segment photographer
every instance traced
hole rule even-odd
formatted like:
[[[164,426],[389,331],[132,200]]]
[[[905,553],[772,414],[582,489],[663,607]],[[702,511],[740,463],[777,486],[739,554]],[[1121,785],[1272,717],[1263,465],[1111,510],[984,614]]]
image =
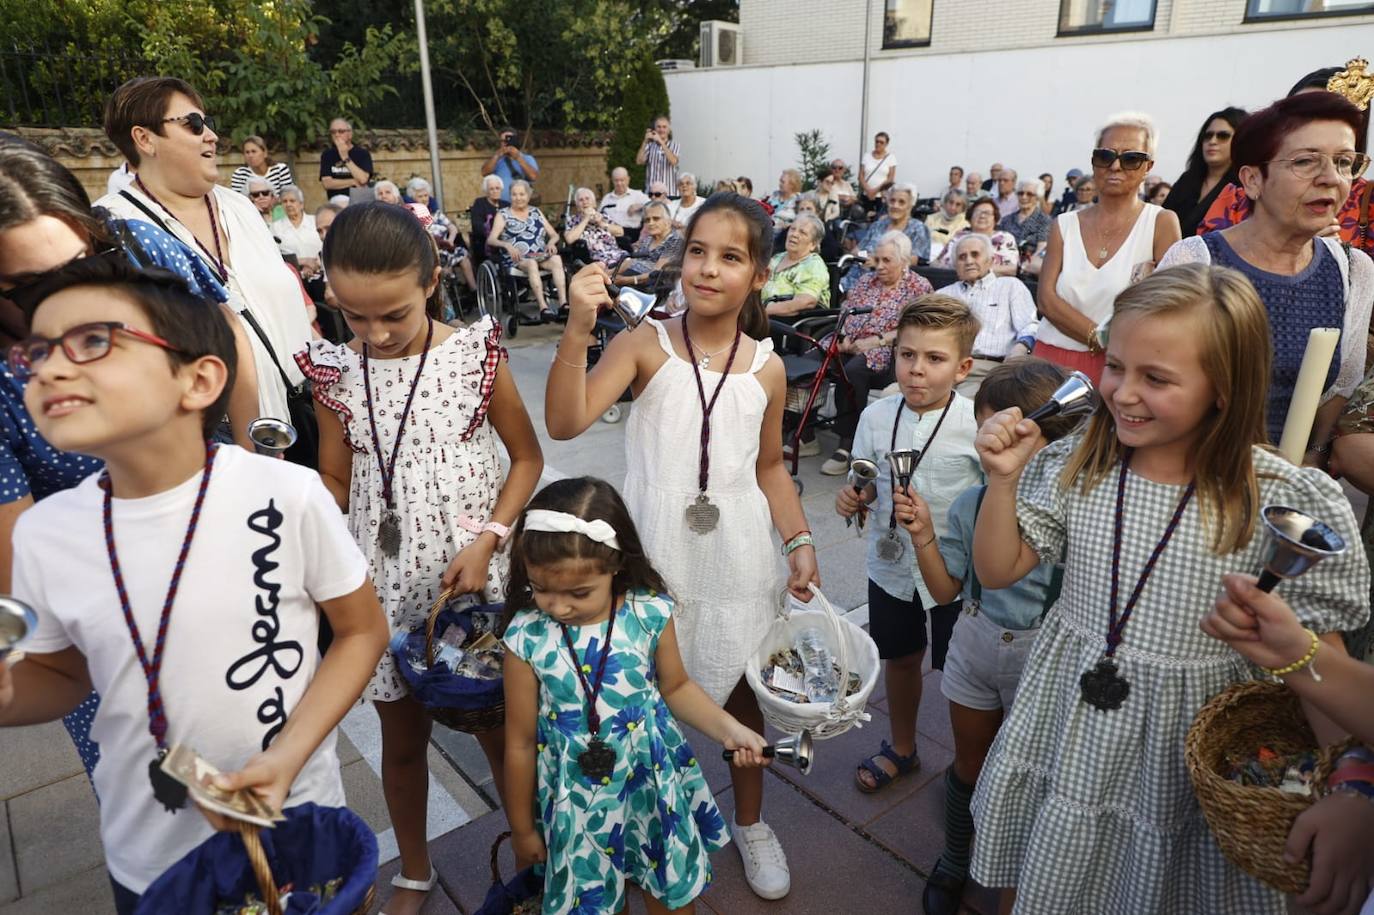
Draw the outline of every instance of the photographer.
[[[524,180],[532,183],[538,178],[539,172],[537,161],[532,155],[522,152],[516,144],[517,134],[513,128],[505,127],[500,132],[500,147],[482,166],[482,176],[496,175],[502,181],[501,201],[502,205],[509,205],[509,193],[512,182],[516,180]]]
[[[680,148],[677,142],[671,139],[671,127],[669,119],[665,116],[658,116],[646,132],[644,140],[636,156],[636,163],[645,165],[645,185],[646,191],[656,182],[661,182],[668,188],[676,188],[678,180],[678,167],[680,159]]]

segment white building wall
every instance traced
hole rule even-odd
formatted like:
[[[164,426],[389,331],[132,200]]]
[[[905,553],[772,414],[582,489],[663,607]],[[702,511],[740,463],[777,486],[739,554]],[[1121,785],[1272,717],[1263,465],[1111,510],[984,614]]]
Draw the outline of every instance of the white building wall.
[[[1141,32],[1092,41],[1068,40],[1043,46],[943,54],[926,52],[875,56],[870,68],[869,132],[888,131],[898,160],[898,181],[915,181],[924,197],[943,189],[950,164],[985,173],[992,161],[1001,161],[1026,176],[1048,171],[1055,175],[1058,190],[1069,167],[1087,168],[1096,127],[1111,113],[1125,109],[1142,110],[1154,116],[1162,135],[1155,172],[1171,180],[1181,172],[1202,117],[1230,103],[1254,110],[1281,96],[1304,73],[1374,51],[1374,16],[1355,19],[1314,20],[1223,35],[1195,35],[1139,40]],[[820,128],[836,153],[858,170],[862,61],[853,59],[829,63],[703,69],[665,73],[676,136],[683,148],[683,167],[710,181],[748,174],[760,195],[775,186],[779,172],[798,163],[795,133]],[[995,5],[984,0],[936,0],[936,29],[944,9]],[[748,1],[740,9],[746,50],[759,47],[746,16]],[[853,5],[862,18],[862,0],[832,0],[837,15]],[[1177,0],[1179,12],[1200,17],[1197,0]],[[1165,28],[1169,0],[1161,0],[1156,27]],[[1243,0],[1216,0],[1215,6],[1243,9]],[[789,6],[822,6],[812,0],[791,0]],[[1052,0],[1035,0],[1036,7],[1058,7]],[[1007,5],[1031,5],[1031,0],[1008,0]]]

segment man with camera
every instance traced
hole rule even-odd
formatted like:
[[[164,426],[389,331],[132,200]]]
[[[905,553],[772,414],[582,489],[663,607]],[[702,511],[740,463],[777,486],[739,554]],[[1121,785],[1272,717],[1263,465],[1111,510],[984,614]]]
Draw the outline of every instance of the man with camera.
[[[667,116],[658,116],[646,131],[644,140],[636,156],[636,163],[645,165],[645,184],[646,192],[655,182],[661,182],[668,188],[676,188],[678,181],[678,168],[680,156],[680,145],[671,138],[671,125]]]
[[[509,205],[509,189],[514,180],[523,180],[533,183],[539,175],[537,160],[532,155],[522,152],[516,144],[517,134],[513,128],[505,127],[500,130],[500,148],[483,164],[482,176],[495,175],[502,181],[501,204]]]

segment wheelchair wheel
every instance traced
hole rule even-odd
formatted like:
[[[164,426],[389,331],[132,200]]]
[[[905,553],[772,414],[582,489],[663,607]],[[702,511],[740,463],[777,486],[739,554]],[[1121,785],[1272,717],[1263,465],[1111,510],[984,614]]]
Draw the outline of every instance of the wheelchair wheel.
[[[500,291],[497,265],[491,260],[487,260],[480,265],[477,272],[477,298],[479,317],[486,317],[490,316],[499,324],[502,319],[501,295]]]
[[[506,334],[509,338],[513,338],[517,336],[518,331],[520,324],[519,317],[517,313],[512,312],[505,320],[505,326]]]
[[[804,484],[801,479],[794,477],[793,481],[798,497],[802,496],[804,489]]]
[[[604,423],[611,424],[618,424],[624,416],[622,406],[618,403],[612,405],[602,414],[601,419]]]

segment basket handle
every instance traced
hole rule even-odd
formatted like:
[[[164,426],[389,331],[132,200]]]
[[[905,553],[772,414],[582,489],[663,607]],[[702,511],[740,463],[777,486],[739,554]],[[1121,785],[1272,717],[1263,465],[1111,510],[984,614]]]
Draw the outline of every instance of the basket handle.
[[[812,604],[818,604],[821,610],[827,617],[838,650],[839,686],[836,699],[832,706],[836,711],[844,711],[848,706],[845,691],[849,680],[850,670],[849,645],[839,616],[830,602],[816,584],[809,582],[808,587],[813,596]],[[789,604],[790,590],[784,588],[780,611],[780,615],[786,617],[790,616]],[[844,703],[844,708],[839,707]]]
[[[425,642],[427,666],[432,669],[436,662],[433,645],[434,632],[437,622],[437,617],[448,603],[459,593],[455,587],[449,587],[442,591],[432,606],[427,617],[425,630],[426,634]]]
[[[499,854],[501,845],[512,837],[512,831],[506,831],[498,835],[491,848],[490,855],[490,867],[492,878],[492,883],[495,884],[503,882],[500,872],[499,863]]]
[[[237,820],[236,826],[267,910],[268,915],[282,915],[280,898],[260,836],[260,829],[257,825]]]

